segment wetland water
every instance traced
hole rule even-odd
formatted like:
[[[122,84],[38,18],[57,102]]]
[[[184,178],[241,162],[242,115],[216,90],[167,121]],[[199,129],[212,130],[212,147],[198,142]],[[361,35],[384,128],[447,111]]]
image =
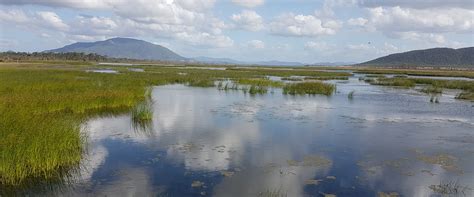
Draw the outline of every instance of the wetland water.
[[[323,196],[330,193],[339,196],[377,196],[379,192],[395,192],[403,196],[437,196],[432,185],[454,181],[469,188],[463,191],[470,196],[474,187],[474,107],[472,102],[455,100],[453,95],[441,96],[439,104],[430,103],[428,95],[412,90],[373,86],[357,80],[357,76],[347,81],[330,81],[337,84],[337,93],[332,96],[287,96],[282,94],[280,89],[274,89],[272,93],[252,96],[238,91],[220,91],[215,88],[197,88],[175,85],[155,87],[152,93],[154,111],[151,127],[147,129],[135,129],[128,114],[95,118],[83,124],[88,141],[88,154],[83,160],[80,175],[75,176],[73,185],[59,191],[61,195],[140,196],[257,196],[277,193],[289,196]],[[355,90],[354,99],[348,99],[348,93]]]

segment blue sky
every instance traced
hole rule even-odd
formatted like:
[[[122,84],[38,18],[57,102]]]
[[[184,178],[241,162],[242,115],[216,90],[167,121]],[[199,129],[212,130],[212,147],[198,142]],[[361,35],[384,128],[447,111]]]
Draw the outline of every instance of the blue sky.
[[[355,62],[364,61],[392,53],[435,47],[449,47],[456,48],[474,46],[474,1],[470,0],[331,0],[139,0],[132,1],[119,0],[0,0],[0,50],[29,51],[40,51],[59,47],[76,42],[96,41],[116,37],[129,37],[141,39],[165,46],[186,57],[206,56],[211,57],[224,57],[247,61],[263,61],[267,60],[296,61],[307,63],[344,61]]]

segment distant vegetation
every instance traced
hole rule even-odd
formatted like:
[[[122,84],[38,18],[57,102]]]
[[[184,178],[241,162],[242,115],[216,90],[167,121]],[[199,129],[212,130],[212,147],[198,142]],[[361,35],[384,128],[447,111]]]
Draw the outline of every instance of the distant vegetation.
[[[368,69],[364,68],[362,69],[358,69],[353,73],[360,73],[371,74],[366,76],[369,77],[375,77],[382,76],[385,74],[410,75],[413,76],[427,76],[448,77],[459,77],[474,78],[474,71],[467,71],[445,70],[434,70],[436,69],[431,70],[427,70],[405,69]]]
[[[68,61],[82,61],[86,62],[95,61],[105,61],[109,59],[107,57],[95,54],[89,54],[73,52],[69,53],[54,53],[50,52],[46,53],[40,53],[36,52],[32,53],[20,52],[0,52],[0,61],[8,62],[9,61],[45,61],[52,60],[59,61],[57,60]]]
[[[442,89],[458,89],[464,91],[457,96],[458,99],[465,99],[469,100],[474,101],[474,81],[454,80],[444,80],[424,78],[403,78],[395,77],[391,78],[383,77],[376,78],[368,78],[362,79],[373,85],[396,86],[409,88],[413,87],[417,84],[428,85],[428,87],[423,88],[421,91],[426,93],[433,94],[433,93],[438,94],[442,93]]]

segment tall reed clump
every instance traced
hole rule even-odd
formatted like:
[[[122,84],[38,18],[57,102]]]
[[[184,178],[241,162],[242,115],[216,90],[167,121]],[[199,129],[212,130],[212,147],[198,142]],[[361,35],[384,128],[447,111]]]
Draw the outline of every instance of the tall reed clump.
[[[300,83],[296,83],[288,84],[287,85],[283,87],[283,93],[286,94],[294,95],[303,94],[312,94],[310,95],[316,94],[320,94],[329,96],[333,94],[336,88],[336,86],[331,84],[328,84],[320,82],[304,82]]]
[[[239,84],[246,85],[250,85],[264,87],[262,86],[273,87],[283,87],[284,85],[284,83],[280,81],[274,81],[269,79],[263,78],[240,78],[242,79],[238,79],[237,82]]]
[[[159,80],[146,76],[138,77],[125,74],[117,75],[94,73],[86,73],[82,71],[38,69],[24,69],[0,69],[0,188],[22,187],[32,182],[57,181],[63,180],[66,171],[77,168],[84,152],[83,145],[85,140],[81,131],[81,125],[88,117],[105,112],[113,112],[119,109],[130,108],[145,99],[146,86],[153,83],[162,84]]]
[[[150,127],[153,117],[153,105],[151,101],[147,101],[149,102],[144,102],[139,104],[134,107],[131,111],[132,125],[133,123],[134,128],[146,129]]]

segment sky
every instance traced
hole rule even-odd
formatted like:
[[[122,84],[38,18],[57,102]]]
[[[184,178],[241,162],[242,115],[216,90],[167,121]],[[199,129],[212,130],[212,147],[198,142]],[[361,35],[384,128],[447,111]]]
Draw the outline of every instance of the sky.
[[[31,52],[51,49],[78,42],[87,42],[103,40],[116,37],[126,37],[140,39],[164,46],[185,57],[195,57],[202,56],[220,58],[231,58],[243,61],[294,61],[306,63],[327,62],[361,62],[393,53],[436,47],[460,48],[474,46],[474,0],[468,0],[235,0],[0,0],[0,52],[9,50]]]

